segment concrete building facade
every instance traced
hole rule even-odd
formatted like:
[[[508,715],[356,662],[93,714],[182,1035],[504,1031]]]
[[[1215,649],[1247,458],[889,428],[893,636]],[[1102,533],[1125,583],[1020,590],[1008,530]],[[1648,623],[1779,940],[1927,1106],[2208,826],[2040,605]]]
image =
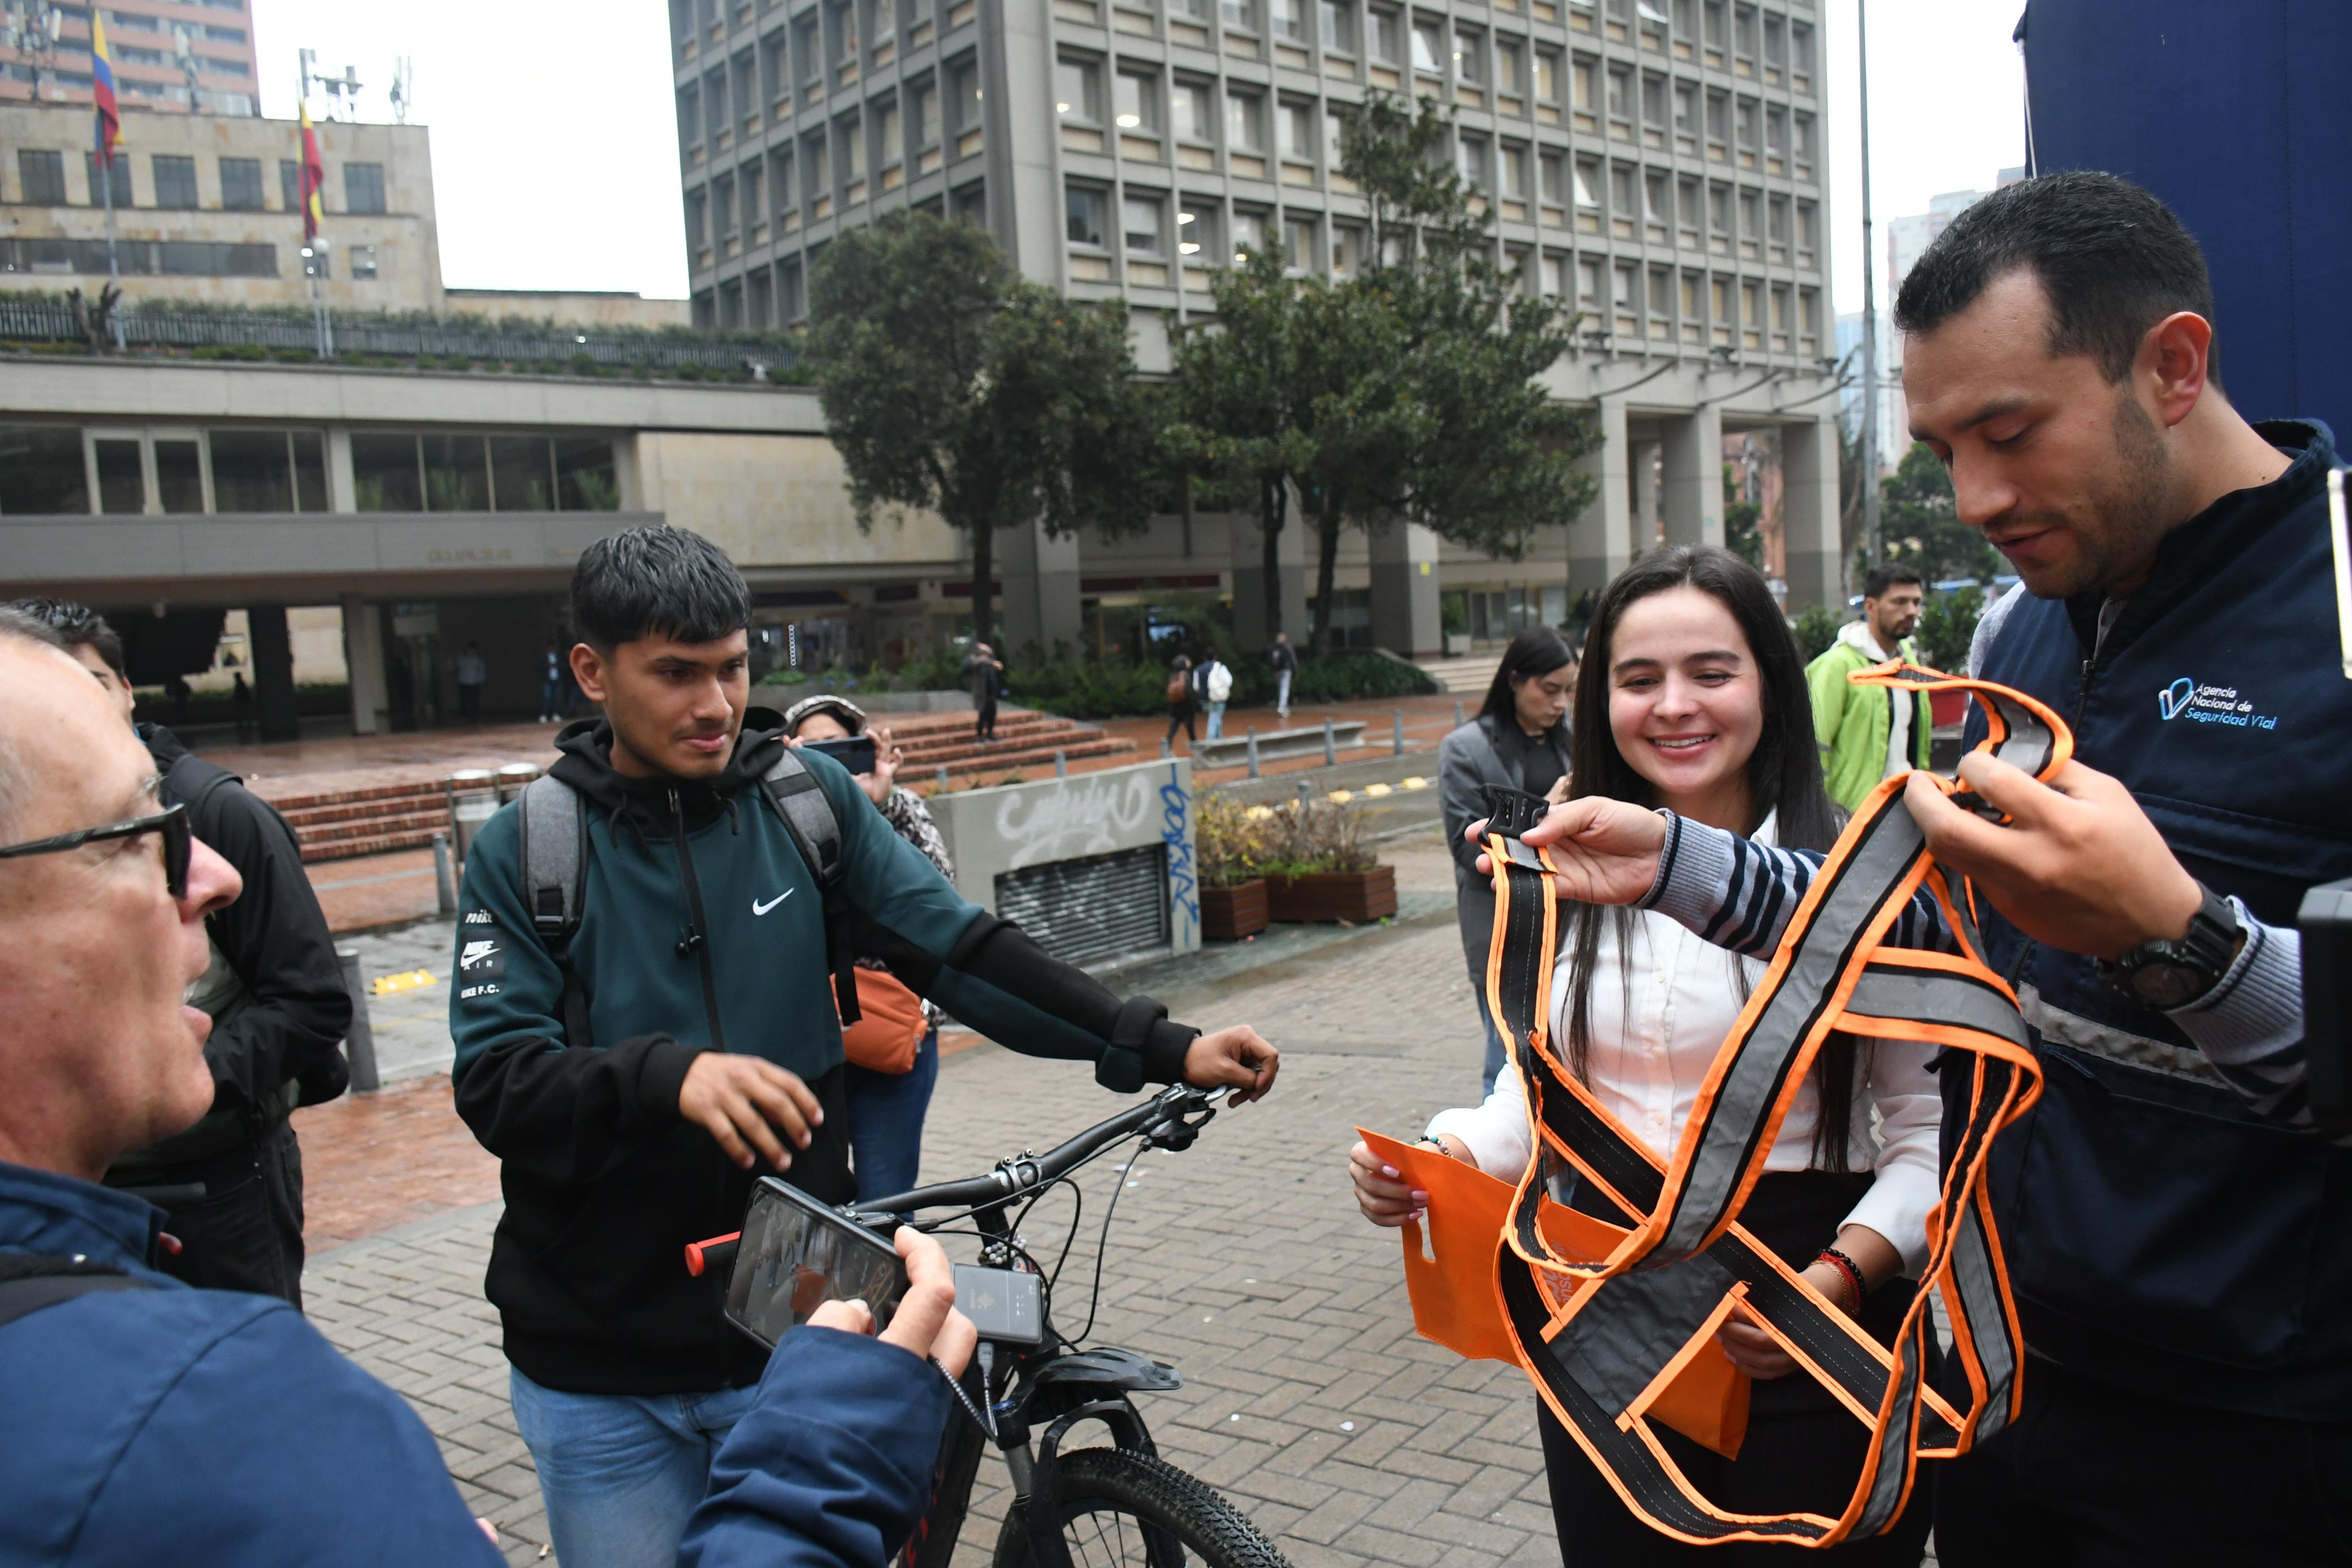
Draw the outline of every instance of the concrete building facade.
[[[117,259],[126,293],[136,298],[248,305],[310,305],[311,269],[319,269],[321,295],[333,309],[438,311],[445,308],[426,129],[419,126],[324,122],[316,126],[324,169],[325,253],[305,258],[299,191],[300,141],[295,120],[126,112],[112,176]],[[105,193],[91,154],[91,111],[86,107],[0,103],[0,289],[95,289],[108,276]]]
[[[1457,164],[1496,214],[1498,254],[1528,290],[1580,311],[1579,346],[1549,376],[1555,394],[1595,408],[1605,440],[1592,462],[1602,493],[1585,517],[1520,564],[1463,558],[1418,528],[1358,542],[1341,583],[1383,647],[1430,652],[1456,608],[1501,592],[1506,626],[1529,595],[1583,593],[1657,540],[1721,541],[1724,434],[1769,427],[1783,457],[1787,583],[1792,606],[1843,598],[1836,528],[1837,477],[1821,21],[1811,0],[1448,0],[1412,5],[1343,0],[671,0],[672,47],[695,319],[719,326],[789,325],[805,318],[809,267],[835,232],[908,204],[986,225],[1023,273],[1083,298],[1122,298],[1134,308],[1139,364],[1148,374],[1169,367],[1168,328],[1207,312],[1210,272],[1244,246],[1278,246],[1296,268],[1343,275],[1363,265],[1367,208],[1338,167],[1340,114],[1375,90],[1432,97],[1455,110]],[[1047,627],[1075,623],[1095,553],[1014,586],[1053,543],[1017,544],[1008,563],[1008,608],[1042,592]],[[1233,606],[1244,635],[1250,593],[1237,574]]]
[[[257,63],[248,0],[111,0],[103,9],[119,103],[159,112],[250,116],[258,112]],[[91,5],[78,0],[11,0],[5,8],[15,27],[0,37],[0,99],[87,104],[91,102]],[[57,16],[57,38],[47,40],[44,13]]]

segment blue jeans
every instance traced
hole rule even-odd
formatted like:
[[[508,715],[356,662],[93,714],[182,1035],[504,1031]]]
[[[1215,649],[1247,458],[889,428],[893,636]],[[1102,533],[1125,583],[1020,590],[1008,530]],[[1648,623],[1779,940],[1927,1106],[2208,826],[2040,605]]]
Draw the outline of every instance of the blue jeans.
[[[752,1406],[756,1387],[665,1396],[586,1395],[547,1389],[510,1367],[510,1400],[520,1431],[535,1462],[555,1555],[565,1568],[672,1568],[690,1518],[707,1489],[711,1462],[730,1429]]]
[[[1289,670],[1277,671],[1277,716],[1286,720],[1290,706],[1290,695],[1293,674]]]
[[[938,1031],[934,1027],[920,1043],[913,1068],[904,1074],[880,1073],[850,1063],[845,1070],[848,1129],[858,1202],[910,1190],[918,1184],[923,1125],[939,1071]]]
[[[1206,738],[1212,740],[1222,738],[1222,727],[1225,703],[1213,701],[1208,705],[1207,715]]]
[[[1483,1069],[1483,1092],[1490,1097],[1500,1074],[1509,1064],[1508,1046],[1482,1002],[1481,1012],[1486,1032],[1486,1052]]]

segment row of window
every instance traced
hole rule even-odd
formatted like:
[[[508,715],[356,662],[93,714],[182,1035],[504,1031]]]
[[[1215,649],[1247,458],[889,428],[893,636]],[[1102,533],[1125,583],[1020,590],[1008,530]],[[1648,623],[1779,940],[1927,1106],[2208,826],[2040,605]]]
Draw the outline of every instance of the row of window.
[[[805,269],[814,267],[824,246],[820,243],[810,247],[805,257],[790,256],[771,265],[758,264],[712,287],[696,290],[691,302],[693,324],[701,327],[764,329],[794,324],[806,315]],[[975,179],[944,194],[915,204],[919,209],[985,229],[989,223],[985,180]]]
[[[104,239],[0,238],[0,272],[104,277],[111,271],[126,277],[279,277],[278,246],[271,244],[188,240],[117,239],[110,252]],[[377,280],[380,277],[378,249],[371,244],[341,247],[347,277],[355,281]],[[332,251],[318,251],[302,259],[301,276],[332,277]]]
[[[278,203],[274,209],[265,204],[264,160],[225,156],[216,159],[220,211],[301,210],[301,162],[294,159],[277,160]],[[67,184],[66,155],[60,151],[21,148],[17,150],[16,203],[30,205],[58,206],[72,204]],[[200,206],[196,160],[189,155],[153,153],[147,157],[149,206],[163,210],[197,210]],[[378,162],[346,162],[341,165],[343,214],[383,214],[387,212],[383,165]],[[85,205],[100,205],[107,199],[102,179],[111,183],[112,204],[119,209],[136,206],[132,156],[120,152],[103,172],[93,152],[83,153]]]
[[[245,28],[212,24],[189,24],[177,22],[150,15],[109,9],[104,14],[110,31],[110,51],[111,55],[113,38],[120,35],[144,32],[177,36],[184,32],[193,40],[243,45],[248,41],[249,34]],[[225,9],[242,10],[240,5],[226,5]]]
[[[64,425],[0,425],[0,515],[24,516],[322,512],[328,510],[323,434],[317,430],[116,429]],[[523,433],[514,434],[354,433],[350,441],[358,511],[612,511],[619,506],[613,444],[605,437]]]

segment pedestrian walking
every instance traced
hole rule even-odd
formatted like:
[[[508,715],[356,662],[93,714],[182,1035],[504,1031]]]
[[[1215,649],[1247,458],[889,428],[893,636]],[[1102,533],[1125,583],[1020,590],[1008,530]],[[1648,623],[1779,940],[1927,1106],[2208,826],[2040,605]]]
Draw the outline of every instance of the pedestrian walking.
[[[2042,1095],[1994,1147],[1989,1217],[2005,1257],[2026,1361],[2008,1422],[1936,1469],[1935,1546],[1946,1568],[2106,1563],[2345,1563],[2346,1412],[2352,1411],[2352,1196],[2342,1150],[2313,1127],[2308,1039],[2296,911],[2309,886],[2352,875],[2342,803],[2352,797],[2352,684],[2341,679],[2327,515],[2333,437],[2315,421],[2245,422],[2212,379],[2213,291],[2195,239],[2148,192],[2112,175],[2070,171],[2016,183],[1961,213],[1913,267],[1895,302],[1910,426],[1951,469],[1958,520],[1981,530],[2021,577],[1977,627],[1969,669],[2068,717],[2074,755],[2047,785],[1986,755],[1964,755],[1959,779],[2002,820],[1985,821],[1915,772],[1905,801],[1941,868],[1971,877],[1983,959],[2011,982],[2043,1073]],[[1821,859],[1607,798],[1607,789],[1555,809],[1527,843],[1575,842],[1559,883],[1562,899],[1642,903],[1734,952],[1771,952]],[[1935,896],[1922,892],[1909,907],[1924,943],[1955,946]],[[1948,1126],[1965,1120],[1970,1075],[1941,1074]],[[2179,1485],[2179,1454],[2201,1455],[2197,1486]]]
[[[539,721],[543,723],[554,721],[564,710],[564,653],[558,639],[551,636],[545,651]]]
[[[253,694],[242,672],[238,671],[233,674],[231,703],[236,737],[240,743],[251,742],[255,735]]]
[[[1811,733],[1802,665],[1777,604],[1757,569],[1717,547],[1676,547],[1645,556],[1607,586],[1597,607],[1577,694],[1572,755],[1577,788],[1669,810],[1756,841],[1825,849],[1844,819],[1824,790]],[[1899,1330],[1916,1286],[1902,1277],[1927,1258],[1927,1217],[1937,1198],[1939,1102],[1926,1045],[1838,1038],[1823,1050],[1780,1126],[1765,1171],[1740,1213],[1741,1222],[1814,1289],[1884,1344]],[[1564,943],[1549,1000],[1550,1037],[1599,1102],[1664,1164],[1673,1154],[1721,1044],[1767,967],[1760,957],[1728,957],[1663,914],[1563,904]],[[1843,1512],[1868,1452],[1868,1430],[1757,1323],[1737,1315],[1716,1335],[1719,1351],[1753,1381],[1745,1437],[1734,1460],[1660,1427],[1669,1458],[1717,1506],[1735,1513]],[[1622,1568],[1783,1559],[1776,1545],[1691,1546],[1652,1530],[1629,1506],[1546,1405],[1538,1416],[1561,1559],[1567,1568]],[[1513,1062],[1482,1105],[1438,1113],[1423,1140],[1503,1181],[1519,1182],[1533,1157],[1526,1077]],[[1360,1209],[1375,1225],[1400,1226],[1429,1203],[1359,1142],[1349,1163]],[[1916,1496],[1886,1533],[1832,1547],[1840,1563],[1885,1568],[1919,1563],[1931,1518],[1926,1499]],[[1552,1187],[1555,1200],[1616,1225],[1628,1218],[1594,1187],[1570,1176]]]
[[[854,1197],[840,1022],[856,1016],[857,954],[880,957],[908,988],[941,999],[975,1030],[1024,1052],[1095,1063],[1099,1082],[1124,1093],[1177,1079],[1257,1094],[1271,1086],[1278,1059],[1246,1026],[1204,1035],[1170,1021],[1156,1002],[1119,997],[960,895],[830,756],[784,744],[782,716],[750,705],[747,583],[715,544],[684,528],[653,526],[610,535],[581,552],[572,591],[581,687],[604,716],[564,728],[550,771],[485,823],[466,860],[450,1000],[456,1108],[500,1166],[504,1203],[485,1282],[501,1320],[516,1424],[535,1461],[555,1554],[570,1568],[633,1568],[672,1560],[728,1434],[753,1406],[767,1353],[724,1321],[718,1281],[688,1277],[679,1262],[683,1242],[737,1229],[761,1169],[832,1205]]]
[[[1205,738],[1213,741],[1223,737],[1223,718],[1232,690],[1234,679],[1231,669],[1212,651],[1206,656],[1206,661],[1197,671],[1198,683],[1204,699],[1207,715]]]
[[[1540,625],[1522,629],[1507,647],[1478,715],[1446,736],[1439,750],[1440,813],[1454,862],[1458,923],[1466,965],[1484,1024],[1482,1092],[1491,1094],[1507,1059],[1505,1042],[1485,1009],[1486,979],[1495,907],[1491,879],[1475,871],[1476,848],[1463,836],[1469,824],[1487,815],[1482,789],[1491,784],[1556,800],[1565,799],[1570,768],[1570,709],[1579,670],[1571,649],[1558,631]]]
[[[487,678],[487,667],[478,643],[469,643],[456,662],[455,674],[461,718],[470,724],[479,724],[482,691]]]
[[[1848,811],[1855,810],[1883,779],[1930,765],[1932,718],[1927,693],[1852,685],[1847,675],[1897,657],[1916,663],[1917,650],[1911,638],[1924,601],[1924,580],[1917,570],[1896,562],[1872,567],[1865,579],[1864,618],[1843,625],[1835,642],[1807,667],[1807,682],[1828,791]]]
[[[976,741],[993,742],[996,737],[998,700],[1002,688],[1004,666],[986,643],[977,643],[962,666],[970,681],[975,713],[974,737]]]
[[[1291,689],[1298,666],[1297,655],[1286,632],[1276,632],[1268,657],[1276,676],[1277,720],[1286,723],[1289,715]]]
[[[158,1257],[163,1270],[195,1286],[276,1296],[299,1309],[305,1253],[302,1153],[289,1117],[297,1107],[333,1100],[348,1087],[348,1069],[339,1050],[354,1009],[327,923],[303,867],[295,835],[278,811],[226,770],[196,756],[167,727],[135,722],[121,638],[101,615],[77,602],[28,599],[7,607],[46,624],[116,702],[152,759],[166,805],[184,805],[194,835],[236,869],[244,894],[205,922],[212,963],[185,999],[214,1020],[203,1053],[214,1087],[210,1108],[184,1131],[120,1155],[105,1171],[106,1186],[135,1192],[198,1192],[170,1200],[170,1229],[181,1246]]]
[[[898,982],[880,958],[858,958],[860,1022],[845,1028],[845,1088],[853,1176],[860,1203],[917,1186],[923,1129],[938,1076],[939,1029],[945,1012]],[[843,696],[821,694],[803,699],[783,713],[785,738],[808,742],[870,736],[875,745],[874,766],[854,779],[893,829],[951,882],[955,874],[951,858],[923,798],[894,783],[903,754],[887,727],[870,727],[865,710]]]
[[[1188,655],[1179,653],[1173,659],[1166,686],[1166,697],[1170,713],[1170,725],[1162,746],[1171,746],[1180,728],[1184,734],[1189,747],[1197,741],[1194,726],[1196,708],[1192,662]]]

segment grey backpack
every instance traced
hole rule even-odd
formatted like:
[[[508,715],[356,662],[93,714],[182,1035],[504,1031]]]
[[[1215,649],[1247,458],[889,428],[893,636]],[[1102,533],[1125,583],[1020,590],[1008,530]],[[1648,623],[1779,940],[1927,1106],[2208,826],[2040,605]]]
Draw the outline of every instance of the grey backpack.
[[[559,779],[544,774],[527,786],[519,801],[520,880],[538,936],[564,975],[563,1016],[567,1045],[593,1044],[588,997],[568,954],[581,921],[585,867],[589,851],[585,817],[577,790]],[[845,1025],[859,1019],[850,906],[845,891],[842,824],[818,780],[793,748],[787,747],[758,781],[821,889],[826,936],[827,966],[834,981],[839,1015]]]

